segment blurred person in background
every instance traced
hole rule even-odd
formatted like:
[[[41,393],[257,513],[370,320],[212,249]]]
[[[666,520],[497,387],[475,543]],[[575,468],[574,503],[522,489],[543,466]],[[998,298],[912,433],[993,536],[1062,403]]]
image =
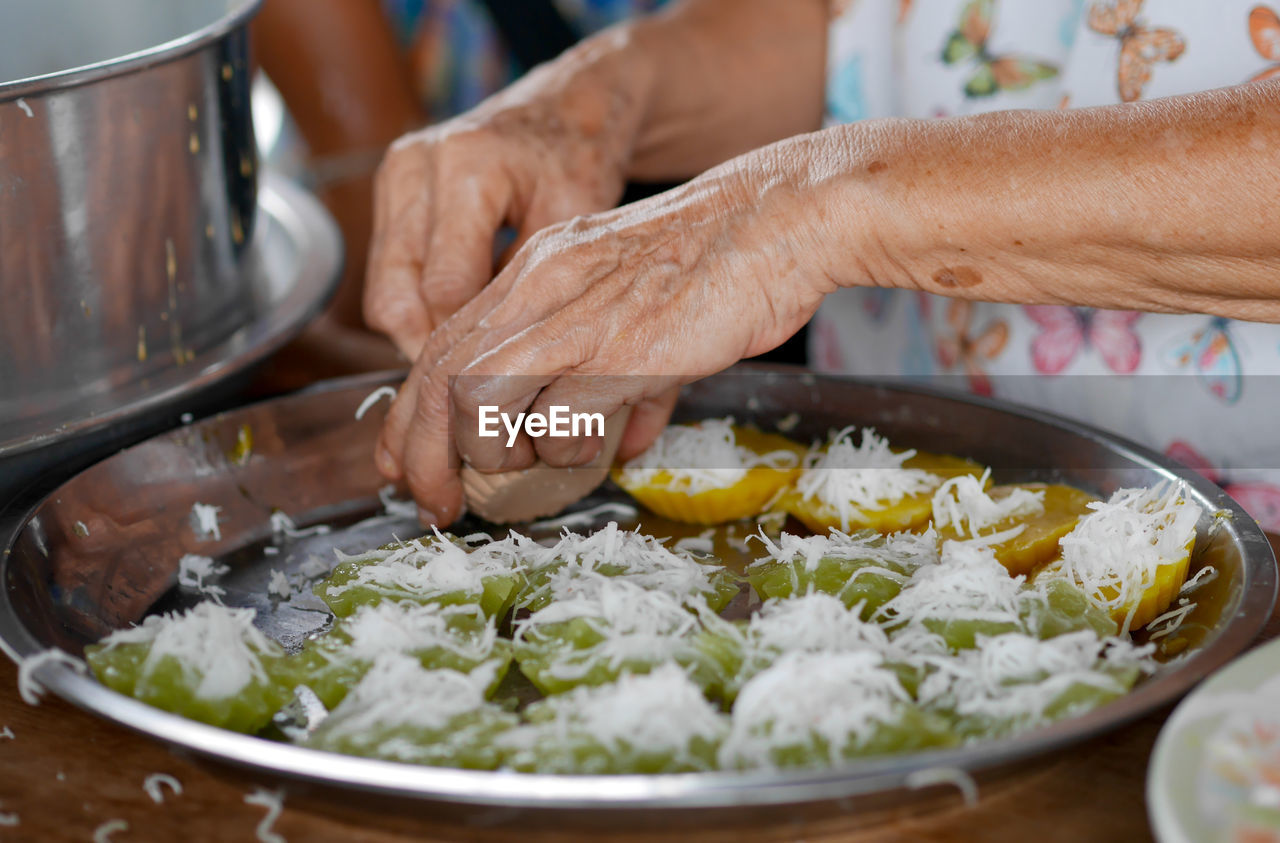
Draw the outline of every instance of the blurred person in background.
[[[334,215],[345,238],[345,270],[336,298],[320,319],[265,367],[261,388],[272,392],[297,388],[321,378],[403,366],[409,363],[384,336],[368,331],[361,314],[364,276],[371,233],[374,173],[389,144],[405,132],[465,112],[539,63],[551,60],[585,36],[628,17],[658,8],[665,0],[266,0],[253,28],[258,63],[281,94],[305,147],[302,153],[306,181]]]

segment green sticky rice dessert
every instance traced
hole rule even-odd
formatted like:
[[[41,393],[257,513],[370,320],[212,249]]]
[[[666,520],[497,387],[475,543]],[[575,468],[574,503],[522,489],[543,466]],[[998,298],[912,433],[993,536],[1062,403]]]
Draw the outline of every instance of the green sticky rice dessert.
[[[618,529],[617,522],[610,522],[606,527],[586,537],[566,530],[556,545],[526,556],[526,584],[516,601],[517,607],[537,611],[547,606],[553,598],[552,582],[579,573],[593,573],[627,580],[645,589],[665,592],[682,601],[692,599],[719,612],[738,592],[741,586],[733,574],[721,566],[696,559],[689,553],[671,550],[659,539],[637,532]]]
[[[917,694],[922,707],[951,719],[958,734],[967,741],[999,737],[1086,712],[1127,693],[1140,675],[1153,669],[1150,646],[1136,647],[1125,638],[1100,638],[1092,629],[1083,629],[1046,639],[1018,633],[979,638],[977,646],[944,660],[939,659],[921,682]]]
[[[704,623],[704,630],[695,637],[694,645],[700,680],[714,696],[731,702],[743,684],[775,662],[782,655],[793,652],[828,653],[871,651],[889,658],[893,648],[886,632],[876,624],[862,620],[858,608],[848,609],[839,598],[822,592],[813,592],[805,596],[767,601],[748,621],[732,623],[721,620]],[[885,662],[892,669],[902,671],[902,667]]]
[[[490,617],[500,617],[509,609],[522,582],[520,559],[534,543],[515,534],[503,540],[487,540],[474,547],[436,530],[433,535],[388,545],[373,551],[353,556],[339,555],[341,562],[327,578],[316,585],[314,591],[338,617],[349,616],[361,605],[375,605],[385,600],[449,605],[476,604]]]
[[[505,765],[522,772],[569,774],[654,774],[715,770],[717,749],[728,729],[728,719],[705,699],[680,666],[667,663],[644,675],[622,674],[613,683],[580,688],[530,705],[525,713],[527,724],[504,734],[497,740],[505,753]]]
[[[1076,589],[1068,583],[1051,587],[1030,585],[1023,576],[1011,577],[990,548],[978,544],[945,541],[938,563],[917,568],[900,593],[877,610],[876,619],[896,637],[901,631],[926,632],[939,636],[952,651],[974,648],[978,636],[990,637],[1013,632],[1050,636],[1083,628],[1095,629],[1099,635],[1114,634],[1115,626]]]
[[[293,685],[288,671],[283,669],[285,655],[282,649],[254,626],[255,611],[204,602],[185,612],[150,616],[139,626],[114,632],[95,645],[86,648],[86,661],[102,684],[156,707],[208,724],[251,734],[264,727],[279,708],[292,697]]]
[[[511,642],[498,637],[494,620],[486,617],[477,604],[451,605],[383,602],[372,606],[361,606],[351,615],[338,621],[329,632],[307,643],[301,652],[289,660],[298,684],[306,684],[329,709],[335,707],[364,675],[377,657],[384,653],[395,652],[413,656],[425,669],[450,669],[468,674],[482,664],[491,663],[494,669],[493,688],[502,679],[512,658]]]
[[[524,675],[544,694],[557,694],[583,685],[592,686],[609,683],[625,672],[642,673],[667,662],[689,660],[692,637],[699,628],[699,619],[686,605],[663,591],[649,591],[629,581],[597,574],[583,574],[565,578],[571,588],[556,593],[552,603],[515,624],[515,659]]]
[[[801,537],[784,533],[776,541],[759,536],[769,555],[752,563],[747,570],[747,580],[762,599],[793,597],[816,591],[838,596],[848,608],[859,604],[865,620],[883,604],[895,597],[917,568],[937,560],[936,540],[931,532],[920,535],[904,533],[884,537],[870,530],[849,535],[833,529],[828,536]]]
[[[722,769],[826,767],[861,758],[954,745],[957,739],[945,717],[921,709],[878,653],[862,651],[847,653],[788,653],[745,683],[732,709],[730,733],[720,748],[719,761]]]
[[[417,764],[490,770],[500,765],[501,756],[494,739],[519,723],[517,716],[484,699],[486,690],[493,682],[494,667],[488,663],[469,674],[447,669],[425,670],[417,659],[400,653],[387,653],[379,657],[337,708],[327,716],[306,740],[306,745],[323,750]]]

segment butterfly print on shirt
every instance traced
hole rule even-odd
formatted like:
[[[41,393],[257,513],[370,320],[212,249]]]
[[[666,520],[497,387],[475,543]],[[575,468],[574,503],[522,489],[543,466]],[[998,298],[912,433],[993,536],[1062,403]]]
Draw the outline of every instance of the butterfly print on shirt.
[[[1274,63],[1280,61],[1280,19],[1275,11],[1263,4],[1252,8],[1248,17],[1248,30],[1253,46],[1261,57]],[[1258,81],[1271,78],[1280,74],[1280,62],[1271,65],[1252,77],[1249,81]]]
[[[1040,81],[1054,77],[1059,73],[1058,68],[1053,64],[1017,55],[1005,55],[993,56],[988,49],[988,42],[993,28],[996,0],[970,0],[962,8],[957,26],[948,36],[942,50],[941,60],[944,64],[952,65],[975,60],[976,66],[963,88],[966,97],[975,98],[995,95],[1000,92],[1025,90]]]
[[[978,395],[991,396],[994,392],[992,384],[982,365],[987,361],[994,360],[1006,347],[1010,331],[1006,321],[998,319],[990,321],[977,336],[971,335],[971,323],[973,315],[973,304],[967,300],[953,299],[947,303],[946,320],[952,332],[938,337],[936,344],[936,354],[941,365],[948,370],[960,364],[966,374],[970,390]]]
[[[1137,19],[1145,0],[1104,0],[1093,4],[1090,8],[1087,21],[1090,29],[1100,34],[1113,37],[1120,41],[1120,53],[1117,74],[1118,93],[1122,102],[1134,102],[1142,97],[1143,89],[1151,77],[1153,65],[1157,62],[1173,62],[1185,51],[1186,41],[1172,28],[1149,28]]]
[[[1165,455],[1183,463],[1212,482],[1220,485],[1226,493],[1238,502],[1267,532],[1280,533],[1280,487],[1267,483],[1240,483],[1224,482],[1219,470],[1195,448],[1183,440],[1175,440],[1165,450]]]
[[[1142,358],[1141,342],[1133,327],[1142,314],[1136,311],[1095,310],[1062,306],[1023,306],[1024,313],[1041,328],[1031,345],[1032,360],[1037,372],[1044,374],[1059,374],[1069,365],[1082,348],[1090,347],[1098,352],[1108,367],[1117,374],[1132,374],[1138,367]]]

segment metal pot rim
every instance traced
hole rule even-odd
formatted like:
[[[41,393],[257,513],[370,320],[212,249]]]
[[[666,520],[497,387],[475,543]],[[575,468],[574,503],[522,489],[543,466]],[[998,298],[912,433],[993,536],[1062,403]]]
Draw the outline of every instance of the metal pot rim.
[[[76,67],[0,83],[0,102],[78,86],[126,74],[175,60],[194,52],[242,27],[258,12],[263,0],[237,0],[237,7],[200,29],[162,43],[113,58]]]

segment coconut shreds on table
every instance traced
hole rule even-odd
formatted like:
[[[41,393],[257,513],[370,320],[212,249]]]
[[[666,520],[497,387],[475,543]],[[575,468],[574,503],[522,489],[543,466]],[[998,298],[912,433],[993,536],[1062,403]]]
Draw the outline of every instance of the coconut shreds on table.
[[[18,665],[18,688],[21,699],[29,705],[39,705],[39,697],[47,690],[34,678],[34,672],[43,665],[51,663],[63,663],[82,674],[86,672],[87,667],[83,661],[57,648],[49,648],[21,660]]]
[[[1142,594],[1155,583],[1160,567],[1176,564],[1187,555],[1201,511],[1200,506],[1187,498],[1183,484],[1166,482],[1152,488],[1120,489],[1107,500],[1088,503],[1089,512],[1060,542],[1062,554],[1060,559],[1050,564],[1041,575],[1060,575],[1074,581],[1097,603],[1110,612],[1128,608],[1120,631],[1128,632]]]
[[[793,468],[798,462],[797,454],[785,449],[759,454],[737,443],[733,417],[709,419],[690,425],[668,425],[646,451],[626,463],[621,472],[625,484],[635,486],[652,485],[661,473],[667,476],[666,487],[671,490],[693,494],[730,487],[745,478],[749,469],[760,466],[775,468]]]
[[[144,779],[142,788],[155,804],[162,804],[165,800],[163,788],[168,787],[175,796],[182,796],[183,788],[179,780],[169,774],[159,773],[154,773],[149,775]]]
[[[934,526],[939,529],[953,527],[957,535],[977,538],[979,532],[1010,518],[1031,516],[1044,512],[1044,490],[1012,489],[1009,494],[999,499],[992,498],[984,489],[991,473],[988,467],[979,479],[966,474],[951,478],[942,483],[934,493],[931,504]],[[1015,529],[1020,533],[1025,525],[1018,525]]]
[[[200,540],[210,540],[221,541],[222,537],[218,517],[223,508],[196,501],[192,506],[190,519],[193,531]]]
[[[0,739],[5,739],[14,740],[15,738],[15,734],[8,725],[7,725],[0,729]]]
[[[223,587],[206,581],[210,578],[223,576],[230,571],[229,565],[216,562],[212,557],[196,554],[185,554],[179,559],[178,582],[180,586],[194,589],[210,597],[216,602],[221,603],[221,599],[226,593]]]
[[[973,777],[962,769],[953,767],[930,767],[911,772],[903,779],[906,788],[914,790],[945,784],[955,786],[960,793],[966,806],[973,806],[979,803],[979,793],[977,783]]]
[[[130,827],[127,821],[120,819],[112,819],[104,822],[97,826],[93,832],[92,837],[93,843],[112,843],[111,839],[114,834],[121,832],[128,831]]]
[[[15,827],[20,825],[20,815],[16,812],[0,812],[0,827]]]
[[[857,426],[850,426],[831,434],[828,444],[811,449],[804,459],[804,469],[796,483],[796,488],[805,501],[815,499],[836,512],[845,531],[864,521],[863,511],[877,509],[894,504],[906,497],[932,491],[942,483],[942,478],[923,470],[906,468],[902,465],[916,454],[915,450],[893,451],[885,438],[877,435],[872,428],[862,428],[860,444],[855,445],[852,437]]]
[[[276,655],[282,652],[279,646],[254,626],[255,610],[251,608],[231,608],[204,601],[183,613],[171,613],[149,616],[138,626],[113,632],[100,642],[105,649],[124,644],[144,643],[152,645],[138,671],[141,678],[147,678],[166,656],[175,658],[182,667],[184,674],[198,681],[195,693],[200,697],[212,700],[230,698],[254,681],[264,682],[268,678],[261,659],[263,655]]]
[[[286,843],[286,839],[281,835],[273,830],[273,826],[283,811],[283,792],[279,790],[269,790],[262,788],[257,788],[242,798],[245,804],[267,808],[266,815],[261,819],[255,828],[255,834],[260,843]]]

